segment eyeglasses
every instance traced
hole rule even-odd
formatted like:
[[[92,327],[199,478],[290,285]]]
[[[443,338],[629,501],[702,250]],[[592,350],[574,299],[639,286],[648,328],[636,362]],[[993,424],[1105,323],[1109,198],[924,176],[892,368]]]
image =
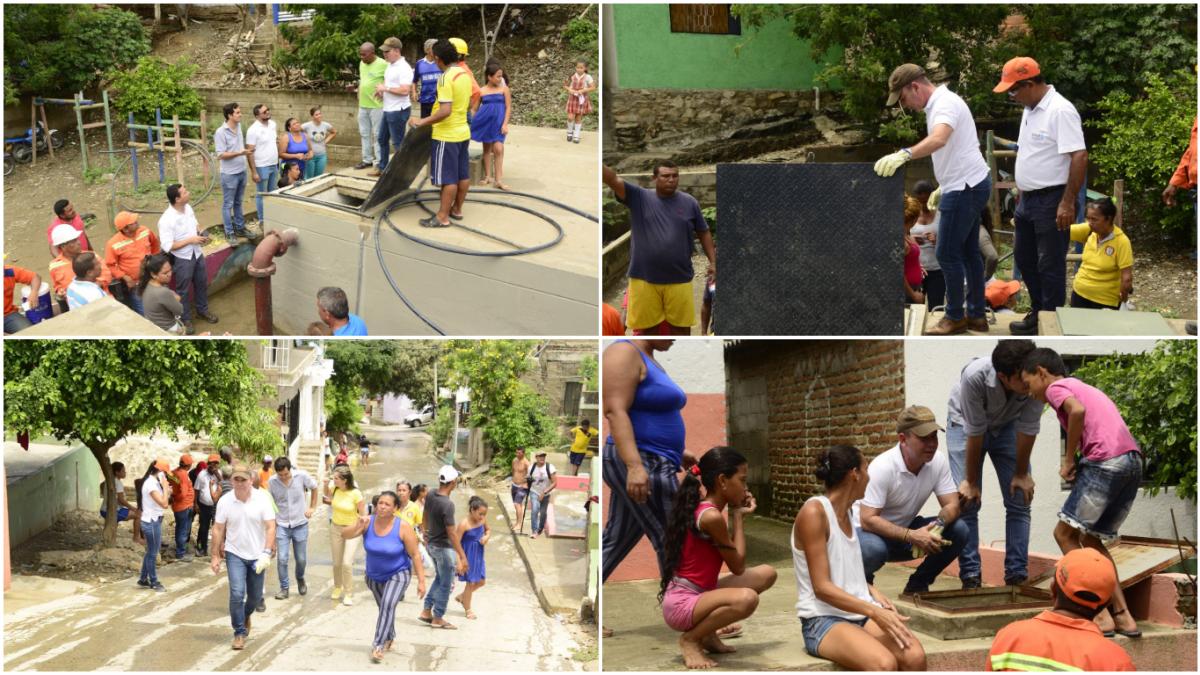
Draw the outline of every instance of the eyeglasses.
[[[1032,82],[1028,80],[1024,80],[1014,83],[1007,92],[1008,97],[1014,97],[1016,93],[1026,86],[1031,86]]]

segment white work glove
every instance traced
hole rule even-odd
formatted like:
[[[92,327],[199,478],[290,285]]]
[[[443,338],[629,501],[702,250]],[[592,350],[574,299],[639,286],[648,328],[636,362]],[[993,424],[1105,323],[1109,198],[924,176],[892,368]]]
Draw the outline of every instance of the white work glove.
[[[927,201],[927,209],[930,211],[936,211],[942,195],[942,191],[941,187],[937,187],[930,195]]]
[[[882,177],[890,177],[894,175],[897,170],[911,159],[911,154],[905,150],[901,150],[883,157],[878,160],[874,165],[874,169],[877,174]]]
[[[255,569],[256,574],[261,574],[271,565],[271,554],[268,552],[263,552],[256,562]]]

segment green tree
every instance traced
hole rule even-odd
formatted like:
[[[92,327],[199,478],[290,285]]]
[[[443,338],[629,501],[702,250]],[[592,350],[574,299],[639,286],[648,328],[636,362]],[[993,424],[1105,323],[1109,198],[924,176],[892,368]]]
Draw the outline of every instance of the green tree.
[[[584,382],[585,389],[591,391],[599,391],[598,364],[598,358],[593,355],[587,355],[581,361],[579,367],[579,376]]]
[[[1089,160],[1099,168],[1102,182],[1125,179],[1127,197],[1126,206],[1129,218],[1138,222],[1156,223],[1166,232],[1195,234],[1196,216],[1194,202],[1182,198],[1174,209],[1161,204],[1161,194],[1189,142],[1191,126],[1196,114],[1196,77],[1193,70],[1176,72],[1168,80],[1153,72],[1144,74],[1145,90],[1134,97],[1122,90],[1115,91],[1098,102],[1096,108],[1101,114],[1101,118],[1085,123],[1102,131],[1102,139],[1089,151]]]
[[[131,434],[160,432],[177,439],[180,432],[191,434],[209,433],[257,453],[280,450],[282,443],[272,418],[252,413],[268,391],[260,375],[248,365],[244,346],[239,342],[219,340],[25,340],[7,342],[4,352],[5,428],[84,444],[98,461],[108,487],[104,498],[107,515],[103,537],[106,545],[112,545],[116,536],[116,501],[114,477],[108,453],[114,444]]]
[[[172,115],[178,115],[181,120],[197,120],[204,105],[203,99],[188,83],[197,71],[197,66],[182,61],[172,64],[156,57],[145,56],[139,59],[135,68],[125,70],[117,69],[110,73],[111,87],[115,91],[113,105],[121,113],[134,113],[136,120],[144,124],[154,124],[156,110],[161,109],[163,117],[168,123]]]
[[[337,385],[360,387],[370,396],[386,394],[404,395],[417,402],[432,403],[434,398],[433,384],[434,376],[433,370],[441,350],[441,343],[434,341],[396,341],[373,340],[369,341],[331,341],[327,343],[326,354],[335,363],[332,381]]]
[[[1114,354],[1087,360],[1073,375],[1101,390],[1113,400],[1147,460],[1147,473],[1143,478],[1150,482],[1149,494],[1154,495],[1161,489],[1174,486],[1179,497],[1195,501],[1197,484],[1197,344],[1191,340],[1162,340],[1151,351],[1139,354]]]
[[[10,87],[16,90],[15,94],[58,95],[66,96],[95,84],[101,76],[115,68],[131,66],[150,51],[150,41],[136,14],[112,7],[98,8],[86,5],[10,3],[4,5],[4,60],[6,100],[11,96]]]
[[[332,381],[325,389],[325,401],[326,429],[330,434],[351,433],[357,434],[360,430],[359,422],[364,413],[364,409],[359,403],[361,396],[361,388],[351,384],[340,384]]]

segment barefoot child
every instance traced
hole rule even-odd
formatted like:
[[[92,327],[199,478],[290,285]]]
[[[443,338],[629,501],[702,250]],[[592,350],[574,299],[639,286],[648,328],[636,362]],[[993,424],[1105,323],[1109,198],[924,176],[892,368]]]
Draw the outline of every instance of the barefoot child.
[[[463,550],[468,560],[468,572],[464,575],[458,575],[458,580],[466,582],[465,590],[454,599],[464,607],[466,619],[475,619],[476,615],[471,608],[472,595],[485,585],[486,576],[484,555],[485,547],[490,537],[490,527],[486,521],[488,506],[484,499],[473,495],[468,502],[469,514],[458,524],[458,535],[461,539]]]
[[[1055,539],[1064,553],[1083,547],[1093,548],[1111,560],[1104,542],[1114,540],[1137,494],[1142,472],[1142,457],[1137,444],[1115,405],[1102,391],[1068,375],[1065,365],[1056,351],[1046,348],[1037,348],[1028,355],[1022,367],[1022,377],[1034,397],[1049,404],[1055,411],[1062,427],[1066,430],[1066,451],[1060,471],[1062,479],[1074,485],[1058,516],[1059,522],[1054,531]],[[1119,578],[1112,593],[1111,614],[1107,608],[1096,615],[1095,621],[1108,638],[1117,633],[1127,637],[1140,637],[1141,633],[1128,608]]]
[[[479,183],[485,185],[492,183],[499,189],[508,190],[502,179],[503,168],[504,143],[506,139],[511,108],[511,93],[504,80],[504,72],[499,63],[489,63],[485,70],[485,85],[481,90],[481,98],[471,106],[473,115],[470,125],[472,139],[483,144],[483,163],[485,176]]]
[[[826,485],[825,493],[808,499],[797,514],[792,535],[792,554],[798,592],[797,608],[806,650],[813,655],[828,659],[847,669],[876,671],[925,670],[926,662],[923,648],[905,624],[908,619],[900,615],[886,597],[867,582],[861,549],[851,518],[852,505],[864,496],[869,479],[868,462],[859,449],[845,444],[827,449],[817,460],[816,477]]]
[[[679,644],[686,666],[693,669],[714,667],[718,664],[703,653],[726,653],[734,651],[717,637],[718,630],[752,614],[758,606],[759,595],[772,586],[776,579],[776,572],[769,564],[747,569],[745,564],[746,546],[743,520],[745,515],[754,512],[756,503],[746,488],[747,464],[746,459],[730,447],[720,446],[711,449],[687,471],[675,496],[668,519],[662,556],[663,572],[659,598],[667,625],[681,633]],[[723,564],[733,573],[718,579]],[[731,511],[730,522],[722,512],[727,506]],[[708,495],[701,501],[701,484]]]
[[[568,100],[566,108],[567,118],[567,142],[579,143],[583,116],[592,112],[592,105],[588,94],[596,89],[594,80],[587,70],[587,63],[583,61],[576,61],[575,72],[564,86],[568,94]]]

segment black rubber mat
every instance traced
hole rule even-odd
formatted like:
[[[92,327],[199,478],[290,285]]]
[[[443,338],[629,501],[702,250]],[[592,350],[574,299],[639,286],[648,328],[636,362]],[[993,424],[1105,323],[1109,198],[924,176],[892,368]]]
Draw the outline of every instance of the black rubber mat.
[[[432,126],[425,125],[420,127],[408,127],[400,147],[389,160],[388,165],[367,198],[359,208],[360,212],[366,212],[379,205],[384,204],[410,187],[418,174],[429,163]]]
[[[902,335],[903,314],[903,175],[880,179],[869,163],[806,164],[720,164],[717,168],[717,291],[714,303],[714,329],[718,335]]]

